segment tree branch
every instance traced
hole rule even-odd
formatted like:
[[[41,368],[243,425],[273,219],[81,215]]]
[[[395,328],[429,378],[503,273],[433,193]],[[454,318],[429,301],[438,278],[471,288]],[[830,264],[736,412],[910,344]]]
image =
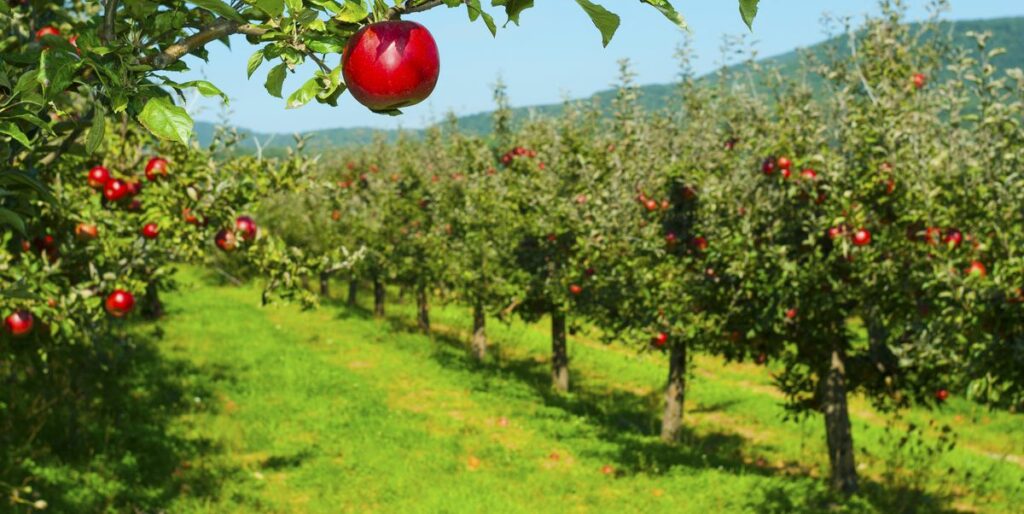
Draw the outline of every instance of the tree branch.
[[[416,0],[408,0],[401,6],[395,6],[390,8],[387,12],[385,18],[389,20],[395,20],[399,19],[401,15],[406,14],[421,12],[437,7],[444,4],[444,0],[428,0],[421,2],[423,3],[415,4]]]
[[[204,46],[210,42],[237,33],[259,36],[265,34],[269,30],[249,24],[243,24],[222,18],[202,29],[197,33],[169,46],[161,53],[146,59],[142,62],[153,65],[156,69],[163,69],[179,60],[185,55],[196,49]]]
[[[101,38],[104,42],[108,42],[114,40],[115,34],[116,12],[118,5],[118,0],[106,0],[104,10],[104,24],[101,36]]]

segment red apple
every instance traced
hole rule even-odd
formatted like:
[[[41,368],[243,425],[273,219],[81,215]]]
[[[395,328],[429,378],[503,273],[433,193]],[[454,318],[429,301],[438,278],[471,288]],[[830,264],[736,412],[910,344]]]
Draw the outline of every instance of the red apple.
[[[789,308],[785,313],[785,317],[788,319],[792,320],[796,318],[798,314],[798,310],[795,308]]]
[[[101,165],[99,165],[94,167],[89,171],[87,179],[90,186],[95,189],[102,190],[106,184],[110,181],[111,175],[108,169]]]
[[[962,233],[956,229],[949,229],[946,234],[944,241],[947,245],[954,247],[958,247],[962,244],[963,237]]]
[[[23,310],[12,312],[5,320],[5,328],[8,333],[15,337],[21,337],[28,334],[32,329],[34,325],[34,317],[30,312]]]
[[[438,79],[440,66],[437,46],[429,31],[420,24],[409,21],[384,21],[365,26],[350,37],[342,58],[343,74],[348,89],[356,100],[373,111],[385,111],[414,105],[426,99],[432,92]]]
[[[215,244],[222,250],[226,252],[231,252],[237,247],[237,240],[235,234],[231,231],[227,229],[221,229],[215,236]]]
[[[703,252],[708,248],[708,243],[706,239],[702,236],[697,236],[693,238],[691,243],[697,250]]]
[[[762,172],[766,175],[772,175],[776,168],[776,162],[774,158],[767,158],[763,160],[761,168]]]
[[[110,179],[103,188],[103,194],[106,199],[111,202],[116,202],[124,198],[129,195],[129,189],[126,183],[119,179]]]
[[[98,229],[96,225],[83,223],[79,223],[75,229],[76,238],[80,240],[90,240],[98,237]]]
[[[788,157],[782,156],[777,159],[776,163],[779,169],[785,170],[789,170],[792,165],[792,161]]]
[[[236,230],[240,235],[241,239],[245,241],[252,241],[257,235],[257,226],[253,218],[246,216],[240,216],[236,218],[235,223]]]
[[[579,295],[583,292],[583,288],[580,285],[576,284],[571,284],[569,287],[569,291],[574,295]]]
[[[948,390],[944,389],[938,389],[935,393],[935,398],[940,402],[944,402],[948,399],[949,395],[949,394]]]
[[[667,244],[672,245],[676,244],[678,240],[677,236],[674,232],[670,232],[665,236],[665,240]]]
[[[143,226],[141,231],[142,235],[147,239],[155,239],[159,234],[159,227],[154,223],[148,223]]]
[[[166,176],[168,173],[168,161],[161,157],[152,157],[147,163],[145,170],[145,175],[148,181],[154,181],[161,176]]]
[[[59,36],[60,34],[59,30],[52,26],[45,26],[36,31],[35,38],[38,41],[42,40],[43,37],[48,36]]]
[[[855,246],[865,246],[871,243],[872,238],[869,230],[863,228],[856,231],[853,235],[852,241]]]
[[[659,205],[657,201],[652,199],[650,199],[645,202],[645,207],[647,211],[652,212],[658,209]]]
[[[124,181],[128,192],[128,195],[133,197],[138,195],[142,189],[142,183],[138,181],[134,180]]]
[[[667,342],[669,337],[666,332],[658,332],[653,339],[653,343],[655,347],[661,348],[665,346]]]
[[[926,84],[927,78],[924,74],[920,73],[915,73],[912,78],[913,85],[917,89],[922,89]]]
[[[808,180],[814,180],[817,178],[817,174],[815,170],[810,168],[808,168],[801,171],[801,177]]]
[[[117,289],[108,295],[105,301],[105,307],[107,312],[112,316],[117,318],[121,318],[126,316],[130,313],[134,306],[134,296],[129,292],[121,289]]]
[[[614,474],[614,468],[610,465],[605,464],[607,465],[602,466],[601,471],[602,473],[606,475],[610,475]]]
[[[782,169],[781,170],[781,174],[784,179],[788,179],[791,177],[792,173],[790,169],[788,168],[784,168]]]
[[[987,270],[985,266],[982,262],[976,260],[971,262],[970,266],[967,268],[966,273],[968,275],[975,275],[980,278],[984,278],[987,274]]]

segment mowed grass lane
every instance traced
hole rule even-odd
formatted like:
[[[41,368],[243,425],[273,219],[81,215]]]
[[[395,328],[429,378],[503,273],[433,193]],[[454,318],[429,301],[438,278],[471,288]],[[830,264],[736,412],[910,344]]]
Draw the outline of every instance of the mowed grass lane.
[[[727,365],[711,357],[697,356],[687,402],[685,441],[672,448],[657,440],[664,357],[600,343],[584,334],[571,339],[573,394],[559,396],[549,390],[546,325],[490,323],[489,332],[497,344],[487,364],[470,361],[465,344],[469,313],[457,306],[434,309],[435,334],[430,337],[411,332],[412,306],[389,304],[389,320],[372,320],[365,310],[329,304],[306,313],[293,306],[260,307],[258,288],[213,286],[192,269],[180,274],[181,289],[165,298],[170,309],[159,345],[166,358],[188,361],[209,397],[194,397],[195,409],[176,420],[172,432],[200,442],[201,450],[176,471],[192,477],[168,512],[651,512],[819,512],[823,510],[859,512],[1019,511],[1024,489],[1024,427],[1019,416],[989,412],[954,399],[941,413],[910,411],[895,425],[862,402],[854,401],[855,435],[866,493],[839,510],[830,503],[821,478],[826,462],[820,418],[787,422],[767,370],[749,365]],[[929,416],[953,426],[958,438],[954,450],[929,453],[940,429],[927,423]],[[899,447],[907,422],[922,427],[921,434]]]

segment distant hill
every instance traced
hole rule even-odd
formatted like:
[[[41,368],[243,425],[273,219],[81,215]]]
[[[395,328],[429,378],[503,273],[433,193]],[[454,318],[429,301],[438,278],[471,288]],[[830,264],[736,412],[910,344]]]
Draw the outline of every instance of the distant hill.
[[[953,29],[955,43],[973,49],[974,41],[967,36],[968,32],[990,32],[989,48],[1002,47],[1008,51],[993,60],[1002,69],[1017,67],[1024,68],[1024,17],[991,19],[948,22],[944,25]],[[390,138],[396,137],[397,131],[366,128],[336,128],[309,132],[311,149],[318,149],[362,145],[370,142],[378,132]],[[846,45],[845,37],[826,40],[802,50],[796,50],[759,60],[761,66],[779,69],[783,73],[796,72],[800,65],[800,51],[823,56],[827,48],[833,45]],[[242,148],[256,150],[257,143],[275,154],[295,143],[291,134],[266,134],[240,130],[247,136]],[[639,102],[646,109],[658,109],[665,105],[677,91],[675,84],[653,84],[639,87]],[[482,112],[458,117],[458,124],[463,131],[475,134],[485,134],[491,131],[491,112]],[[561,112],[563,103],[514,108],[513,115],[516,120],[525,119],[531,115],[554,116]],[[207,122],[197,122],[195,131],[200,143],[207,144],[211,140],[215,125]],[[583,100],[594,101],[604,107],[608,107],[615,95],[615,90],[609,89],[598,92]],[[736,73],[746,70],[746,63],[731,67]]]

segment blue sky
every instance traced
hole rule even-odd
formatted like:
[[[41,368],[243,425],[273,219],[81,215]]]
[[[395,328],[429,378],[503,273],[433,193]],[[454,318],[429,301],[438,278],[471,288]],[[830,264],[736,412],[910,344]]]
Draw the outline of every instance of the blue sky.
[[[653,9],[634,0],[602,0],[598,2],[620,15],[622,22],[610,46],[602,48],[599,33],[575,2],[568,0],[536,0],[537,7],[522,13],[520,26],[510,25],[493,38],[482,23],[469,23],[464,9],[439,8],[407,17],[425,25],[435,36],[442,59],[440,80],[431,98],[395,117],[377,115],[360,106],[346,94],[337,108],[313,103],[299,109],[285,110],[283,100],[268,96],[262,85],[269,67],[265,65],[247,81],[246,62],[254,48],[238,37],[232,39],[232,50],[216,42],[210,46],[210,64],[190,57],[191,71],[181,80],[203,78],[216,83],[232,99],[227,112],[214,101],[196,101],[189,106],[198,120],[217,121],[226,114],[232,125],[263,132],[290,132],[338,127],[415,128],[425,126],[450,111],[462,115],[491,109],[491,86],[499,75],[508,85],[513,106],[559,102],[565,97],[579,98],[608,87],[615,79],[618,59],[630,58],[641,84],[671,82],[679,73],[673,54],[681,39],[679,30]],[[761,56],[770,56],[819,41],[825,37],[820,20],[824,13],[859,18],[879,10],[874,0],[763,0],[751,35],[738,15],[736,0],[672,0],[691,26],[698,73],[711,71],[721,62],[720,49],[724,36],[748,33]],[[1024,15],[1024,0],[952,0],[946,19],[969,19]],[[906,0],[910,20],[926,17],[927,0]],[[312,74],[310,70],[301,70],[285,81],[286,96]],[[505,19],[496,9],[491,10],[499,23]],[[327,61],[333,66],[340,57],[334,56]]]

